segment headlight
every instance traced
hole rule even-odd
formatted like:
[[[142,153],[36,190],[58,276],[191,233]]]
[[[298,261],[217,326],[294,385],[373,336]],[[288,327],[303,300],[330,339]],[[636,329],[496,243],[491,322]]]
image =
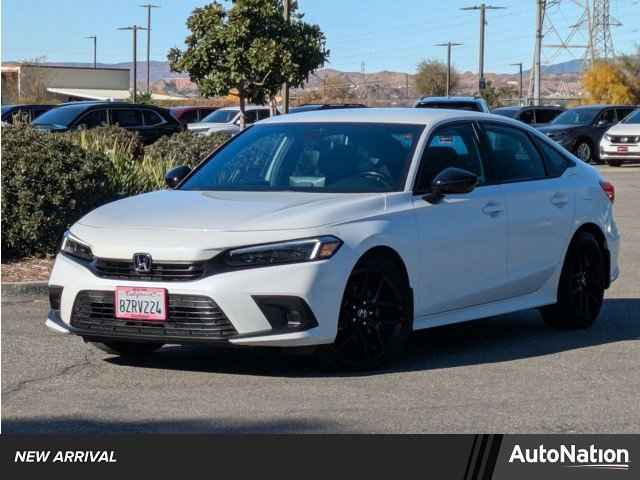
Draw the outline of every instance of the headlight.
[[[61,248],[61,252],[65,253],[69,255],[80,259],[89,261],[93,260],[93,255],[90,247],[74,236],[68,231],[64,235]]]
[[[231,250],[224,254],[224,261],[229,266],[238,268],[247,267],[254,267],[323,260],[330,258],[336,253],[342,244],[341,240],[332,236],[321,236],[321,237],[245,247]]]
[[[611,135],[607,134],[604,135],[605,140],[609,141],[610,143],[612,140],[612,139]]]

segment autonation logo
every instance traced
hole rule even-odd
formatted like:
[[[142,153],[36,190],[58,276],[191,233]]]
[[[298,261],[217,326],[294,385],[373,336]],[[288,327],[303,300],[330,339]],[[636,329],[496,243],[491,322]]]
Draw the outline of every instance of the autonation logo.
[[[535,448],[527,448],[523,449],[520,445],[516,444],[513,449],[509,459],[509,463],[535,464],[541,463],[562,464],[567,467],[576,468],[610,469],[615,470],[629,470],[630,466],[629,453],[628,449],[604,449],[598,448],[593,444],[586,448],[579,448],[574,445],[560,445],[559,448],[547,448],[542,444]]]

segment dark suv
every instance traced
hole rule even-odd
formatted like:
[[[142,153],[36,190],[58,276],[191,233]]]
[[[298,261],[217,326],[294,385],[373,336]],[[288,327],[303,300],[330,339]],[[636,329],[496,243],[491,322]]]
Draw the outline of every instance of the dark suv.
[[[549,125],[538,128],[539,130],[587,163],[593,162],[600,163],[598,147],[605,132],[611,127],[627,116],[637,107],[621,105],[590,105],[577,107],[564,112],[557,117]]]
[[[495,114],[512,118],[533,126],[542,126],[551,122],[566,109],[558,106],[514,106],[512,107],[502,107],[492,110],[492,113]]]
[[[149,105],[108,102],[76,102],[62,105],[45,113],[36,119],[32,124],[35,128],[55,132],[66,131],[81,128],[88,129],[106,125],[117,125],[123,128],[137,132],[145,144],[152,143],[162,136],[173,134],[184,129],[167,109]]]
[[[42,114],[55,107],[55,105],[27,104],[23,104],[19,105],[3,105],[1,112],[1,122],[8,124],[13,124],[16,120],[25,123],[30,123]]]

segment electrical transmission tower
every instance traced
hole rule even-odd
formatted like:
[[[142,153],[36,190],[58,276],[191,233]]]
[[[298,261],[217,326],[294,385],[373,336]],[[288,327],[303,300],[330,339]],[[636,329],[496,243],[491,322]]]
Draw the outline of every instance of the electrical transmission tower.
[[[615,52],[611,32],[611,28],[623,25],[611,15],[610,0],[535,0],[537,5],[536,28],[536,41],[534,49],[534,57],[529,86],[529,98],[535,104],[539,104],[541,92],[541,66],[543,56],[546,63],[552,63],[560,57],[568,55],[574,59],[583,59],[585,65],[592,64],[595,60],[614,58]],[[577,19],[567,27],[561,28],[559,20],[572,16]],[[582,50],[583,54],[576,56],[574,50]],[[545,43],[550,40],[557,43]]]

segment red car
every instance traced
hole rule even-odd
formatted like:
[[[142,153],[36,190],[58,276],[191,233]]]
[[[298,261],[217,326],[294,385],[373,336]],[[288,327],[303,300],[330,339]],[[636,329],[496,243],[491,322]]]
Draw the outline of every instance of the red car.
[[[182,124],[195,123],[201,121],[205,116],[218,109],[217,107],[197,106],[182,106],[170,108],[171,115]]]

